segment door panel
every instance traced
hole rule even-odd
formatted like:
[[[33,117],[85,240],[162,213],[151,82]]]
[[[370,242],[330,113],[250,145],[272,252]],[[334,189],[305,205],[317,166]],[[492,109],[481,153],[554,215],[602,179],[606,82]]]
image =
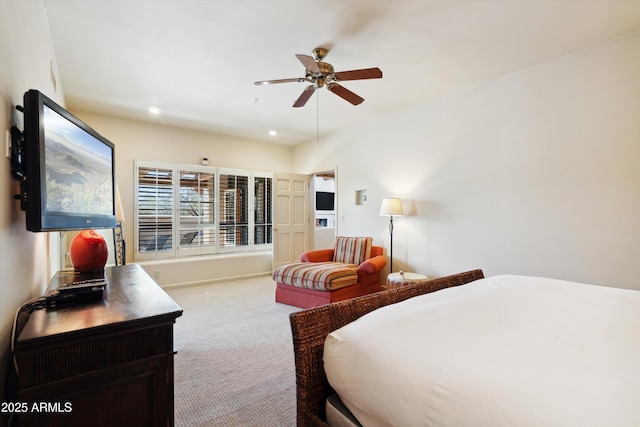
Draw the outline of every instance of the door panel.
[[[291,237],[289,233],[284,233],[274,232],[274,254],[273,258],[274,270],[277,266],[285,264],[290,260],[289,249],[290,245]]]
[[[274,204],[275,208],[274,217],[273,269],[292,262],[298,261],[301,253],[309,250],[309,179],[308,175],[285,173],[274,173]]]

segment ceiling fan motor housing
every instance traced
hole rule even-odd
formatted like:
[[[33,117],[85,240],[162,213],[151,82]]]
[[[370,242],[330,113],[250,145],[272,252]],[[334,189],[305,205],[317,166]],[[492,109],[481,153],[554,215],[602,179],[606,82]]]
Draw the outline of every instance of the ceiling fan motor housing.
[[[324,62],[316,62],[320,70],[320,73],[316,73],[313,77],[313,81],[318,88],[323,87],[325,82],[330,82],[333,78],[334,69],[332,65],[328,63]]]

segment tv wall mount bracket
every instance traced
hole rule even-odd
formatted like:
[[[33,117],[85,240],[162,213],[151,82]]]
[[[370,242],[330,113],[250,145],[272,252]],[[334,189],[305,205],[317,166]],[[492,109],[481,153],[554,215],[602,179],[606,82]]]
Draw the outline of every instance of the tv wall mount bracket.
[[[17,179],[21,181],[20,187],[20,194],[14,195],[14,199],[21,200],[21,209],[25,211],[26,207],[27,196],[24,182],[26,179],[25,163],[24,159],[25,153],[24,133],[15,125],[13,125],[10,130],[11,145],[10,152],[11,174]],[[24,112],[22,106],[16,106],[15,108],[20,112]]]

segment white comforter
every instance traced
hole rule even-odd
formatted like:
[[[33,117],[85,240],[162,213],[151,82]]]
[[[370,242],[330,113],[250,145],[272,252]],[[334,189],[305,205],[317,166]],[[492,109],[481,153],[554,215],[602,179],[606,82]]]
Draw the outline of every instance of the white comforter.
[[[518,276],[495,276],[464,285],[421,296],[379,309],[330,334],[325,342],[324,363],[329,382],[346,405],[364,426],[475,426],[538,426],[542,427],[557,426],[640,426],[640,292],[547,279]]]

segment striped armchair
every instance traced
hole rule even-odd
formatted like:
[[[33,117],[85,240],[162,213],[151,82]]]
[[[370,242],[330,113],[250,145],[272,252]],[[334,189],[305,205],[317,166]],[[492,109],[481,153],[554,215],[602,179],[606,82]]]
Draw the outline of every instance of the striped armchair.
[[[382,269],[386,263],[382,247],[372,245],[372,237],[346,237],[342,236],[336,238],[334,248],[311,251],[302,254],[299,262],[290,264],[277,268],[273,273],[273,278],[276,282],[275,301],[303,308],[309,308],[327,304],[333,302],[381,291],[380,277]]]

